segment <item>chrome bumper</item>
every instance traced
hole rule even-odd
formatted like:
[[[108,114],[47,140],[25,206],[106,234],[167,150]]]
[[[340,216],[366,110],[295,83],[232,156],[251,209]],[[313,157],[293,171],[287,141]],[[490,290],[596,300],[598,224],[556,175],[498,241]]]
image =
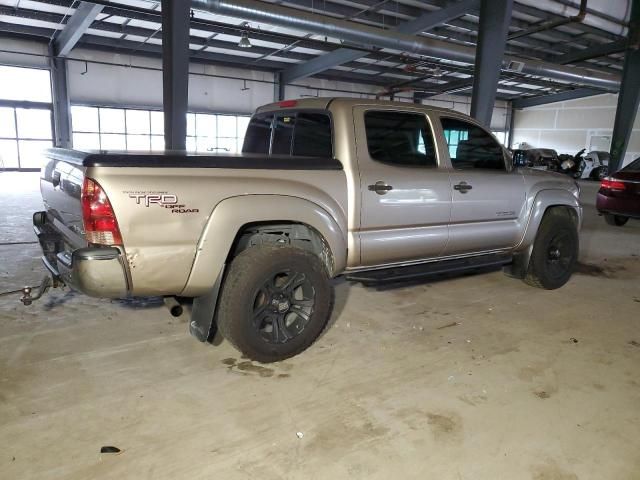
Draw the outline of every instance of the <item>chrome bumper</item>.
[[[98,248],[88,247],[75,250],[71,255],[67,252],[61,252],[56,255],[58,275],[65,284],[90,296],[105,298],[122,298],[128,296],[129,291],[123,255],[116,247],[104,247]],[[45,264],[50,271],[52,267],[45,258]]]

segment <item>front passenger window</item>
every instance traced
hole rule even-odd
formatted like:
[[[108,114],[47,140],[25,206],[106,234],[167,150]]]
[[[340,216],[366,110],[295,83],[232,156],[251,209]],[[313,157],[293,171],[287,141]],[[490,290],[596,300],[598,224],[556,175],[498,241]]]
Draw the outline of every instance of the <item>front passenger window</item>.
[[[505,170],[505,162],[502,148],[489,133],[476,125],[462,120],[450,118],[441,118],[442,125],[452,165],[456,169],[476,169]]]

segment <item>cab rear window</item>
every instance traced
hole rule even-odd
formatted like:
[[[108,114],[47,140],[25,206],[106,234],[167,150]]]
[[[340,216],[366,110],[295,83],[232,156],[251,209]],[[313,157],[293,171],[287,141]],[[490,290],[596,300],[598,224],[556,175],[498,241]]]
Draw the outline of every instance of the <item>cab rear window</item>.
[[[276,155],[291,155],[329,158],[333,157],[331,122],[328,114],[312,112],[278,112],[274,113],[257,114],[253,116],[248,126],[243,147],[243,153],[254,153]]]

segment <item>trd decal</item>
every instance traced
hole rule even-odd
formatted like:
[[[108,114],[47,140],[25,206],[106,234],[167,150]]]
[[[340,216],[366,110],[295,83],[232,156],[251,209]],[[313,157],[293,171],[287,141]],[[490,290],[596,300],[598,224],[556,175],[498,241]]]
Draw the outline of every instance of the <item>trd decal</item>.
[[[194,208],[189,208],[184,204],[180,204],[177,195],[164,192],[122,192],[128,194],[129,198],[134,199],[137,205],[142,205],[148,208],[153,205],[157,205],[162,208],[168,209],[175,214],[194,213],[198,213],[200,209]]]

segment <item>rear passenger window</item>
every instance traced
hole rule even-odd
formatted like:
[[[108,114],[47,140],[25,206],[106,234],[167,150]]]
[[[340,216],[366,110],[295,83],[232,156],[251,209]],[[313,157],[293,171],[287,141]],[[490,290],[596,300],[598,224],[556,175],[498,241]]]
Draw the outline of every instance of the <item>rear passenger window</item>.
[[[505,170],[505,162],[502,148],[490,134],[481,128],[471,123],[461,120],[450,118],[441,118],[442,127],[447,144],[452,165],[456,169],[476,169]]]
[[[382,162],[406,166],[437,167],[437,162],[433,136],[427,128],[426,118],[422,114],[387,111],[370,111],[365,113],[365,126],[369,156],[373,159]]]
[[[324,113],[302,112],[262,114],[254,115],[248,126],[242,151],[246,153],[256,153],[276,155],[287,155],[333,158],[332,137],[332,128],[330,116]]]
[[[271,126],[273,118],[273,114],[259,114],[252,117],[246,131],[242,152],[248,153],[267,154],[269,153],[271,137]]]
[[[296,119],[295,132],[293,144],[293,155],[330,158],[333,156],[332,148],[331,129],[330,119],[326,114],[310,113],[301,113],[297,115]]]

